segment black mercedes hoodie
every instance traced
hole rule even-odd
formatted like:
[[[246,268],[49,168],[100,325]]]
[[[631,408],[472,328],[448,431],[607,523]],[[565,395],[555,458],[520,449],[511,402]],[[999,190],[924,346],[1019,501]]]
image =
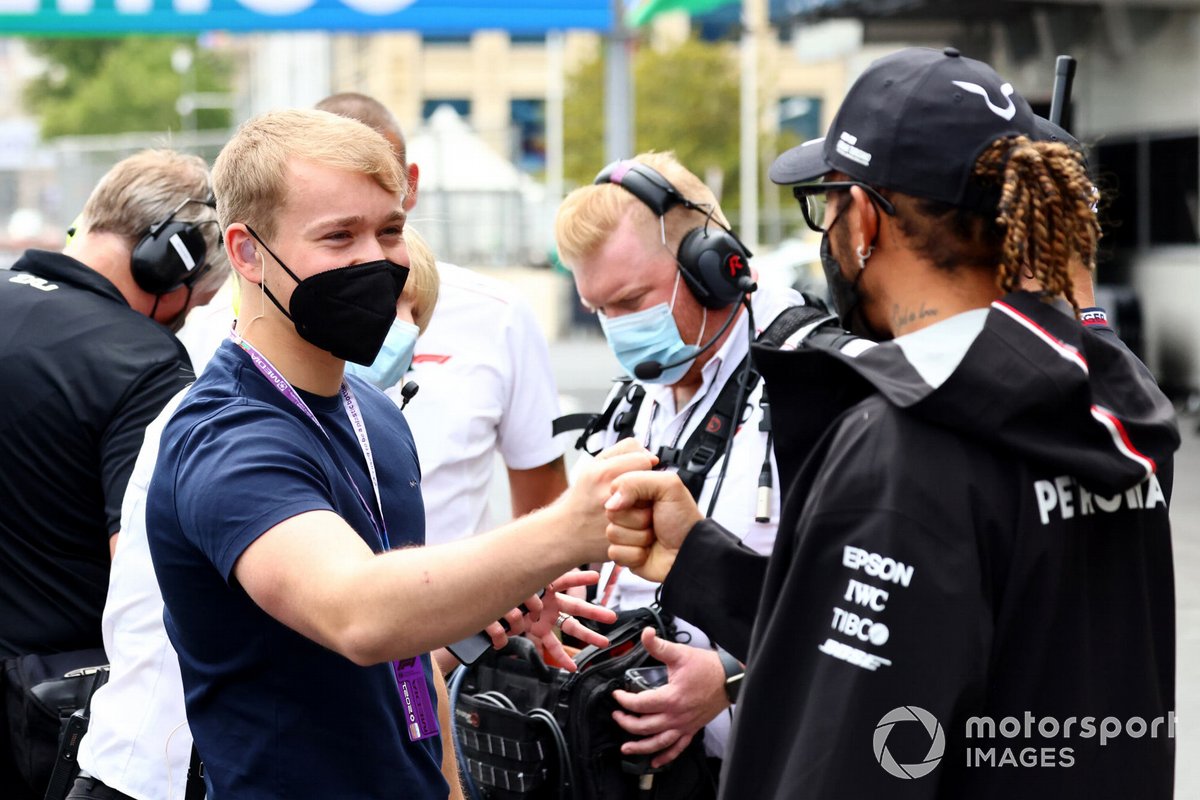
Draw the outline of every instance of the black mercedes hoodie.
[[[696,623],[749,664],[721,781],[724,798],[1171,798],[1174,754],[1174,593],[1168,505],[1177,432],[1171,406],[1145,369],[1114,337],[1092,331],[1029,293],[1018,293],[886,344],[817,336],[793,349],[754,348],[771,399],[784,503],[778,538],[770,560],[750,553],[708,520],[693,528],[663,589],[665,608]]]

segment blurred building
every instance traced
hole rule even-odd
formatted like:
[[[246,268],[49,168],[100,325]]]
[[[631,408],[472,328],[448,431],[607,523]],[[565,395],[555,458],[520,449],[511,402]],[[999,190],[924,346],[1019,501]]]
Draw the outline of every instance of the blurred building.
[[[440,105],[452,106],[486,142],[526,172],[540,173],[546,166],[548,126],[554,88],[575,66],[598,56],[604,40],[595,32],[569,31],[559,37],[513,37],[502,31],[487,30],[465,37],[423,38],[415,32],[333,36],[331,61],[332,91],[361,91],[378,98],[391,108],[405,130],[417,130]],[[797,60],[791,37],[773,36],[760,55],[760,78],[767,124],[783,124],[804,139],[821,134],[845,85],[844,54],[858,48],[857,30],[843,31],[838,39],[814,54]],[[685,13],[664,14],[655,24],[654,37],[666,41],[688,35],[691,23]],[[724,29],[710,32],[725,37]]]
[[[963,53],[990,61],[1044,114],[1049,110],[1056,54],[1072,54],[1079,64],[1067,127],[1088,146],[1091,165],[1104,194],[1102,209],[1105,232],[1098,274],[1124,330],[1167,389],[1181,395],[1200,388],[1200,326],[1193,308],[1200,293],[1200,0],[1117,0],[1101,3],[1067,0],[1034,3],[1023,0],[790,0],[793,24],[800,27],[828,19],[853,18],[862,21],[864,48],[853,74],[875,56],[904,45],[957,46]]]

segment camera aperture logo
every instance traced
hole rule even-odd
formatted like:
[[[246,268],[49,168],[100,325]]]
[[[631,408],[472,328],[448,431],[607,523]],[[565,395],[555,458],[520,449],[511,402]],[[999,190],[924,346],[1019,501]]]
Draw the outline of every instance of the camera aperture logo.
[[[915,706],[903,706],[891,710],[880,719],[874,732],[873,745],[876,758],[881,767],[890,774],[900,779],[916,779],[928,774],[938,766],[944,754],[946,745],[944,730],[934,715],[925,709]],[[903,723],[914,723],[923,727],[930,740],[929,748],[923,760],[914,763],[899,764],[887,747],[887,741],[894,727]]]

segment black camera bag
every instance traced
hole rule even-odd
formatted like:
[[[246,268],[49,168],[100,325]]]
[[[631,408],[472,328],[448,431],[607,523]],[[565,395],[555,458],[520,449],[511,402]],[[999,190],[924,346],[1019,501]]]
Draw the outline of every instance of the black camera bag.
[[[490,652],[455,677],[452,698],[457,743],[463,773],[468,777],[473,796],[490,800],[617,800],[652,797],[658,800],[704,799],[715,797],[715,781],[707,767],[701,731],[677,759],[660,771],[648,774],[648,759],[623,758],[619,747],[631,738],[610,716],[617,707],[611,691],[622,687],[626,669],[658,664],[640,643],[641,630],[650,625],[665,639],[672,633],[654,608],[627,612],[606,634],[611,642],[606,648],[586,647],[576,657],[577,673],[545,666],[530,641],[514,637],[504,650]]]

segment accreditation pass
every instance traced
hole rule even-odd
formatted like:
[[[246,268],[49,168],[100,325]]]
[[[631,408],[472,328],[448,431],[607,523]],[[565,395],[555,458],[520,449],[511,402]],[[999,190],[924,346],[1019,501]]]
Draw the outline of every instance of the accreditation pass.
[[[393,662],[393,667],[405,717],[405,724],[411,741],[418,741],[438,735],[440,731],[421,660],[413,658]]]

